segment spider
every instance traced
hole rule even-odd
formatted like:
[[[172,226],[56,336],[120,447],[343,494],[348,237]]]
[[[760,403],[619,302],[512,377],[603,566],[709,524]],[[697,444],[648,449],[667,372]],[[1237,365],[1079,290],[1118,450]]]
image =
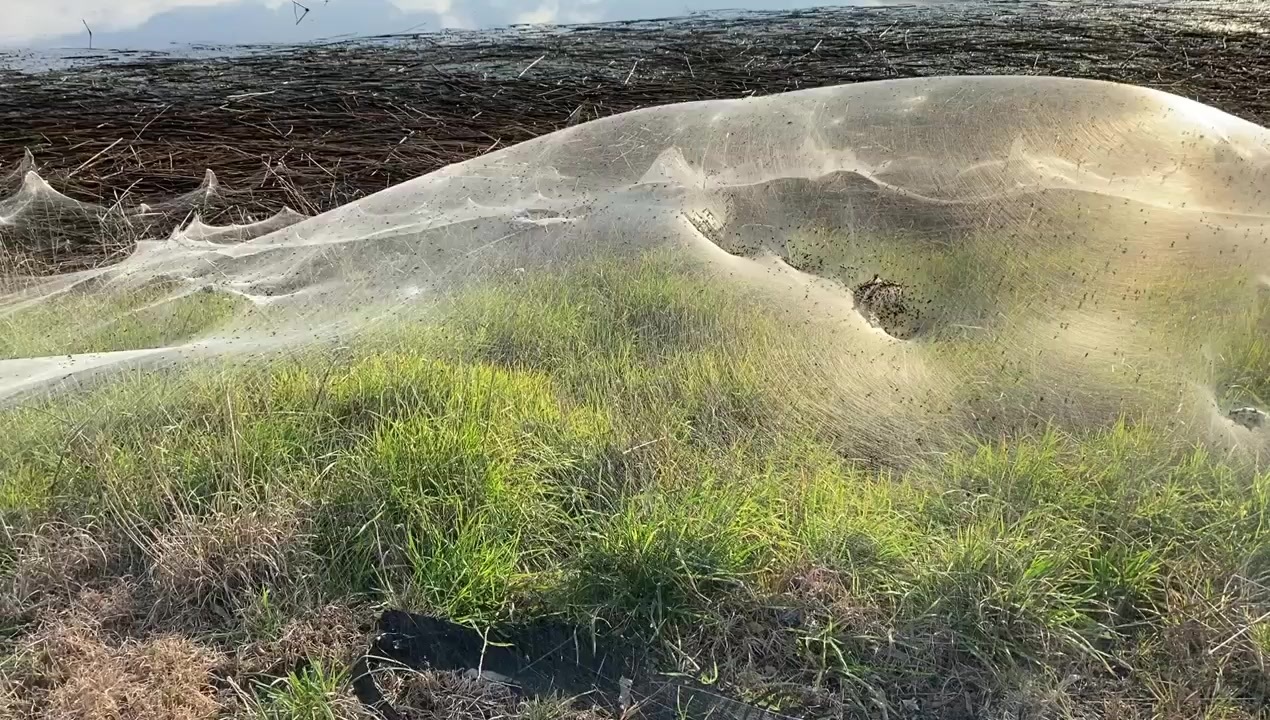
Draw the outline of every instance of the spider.
[[[917,313],[906,301],[904,287],[900,284],[882,279],[880,275],[875,274],[872,280],[862,284],[853,290],[853,298],[859,310],[873,326],[879,327],[892,336],[903,339],[908,339],[916,335],[915,324]]]

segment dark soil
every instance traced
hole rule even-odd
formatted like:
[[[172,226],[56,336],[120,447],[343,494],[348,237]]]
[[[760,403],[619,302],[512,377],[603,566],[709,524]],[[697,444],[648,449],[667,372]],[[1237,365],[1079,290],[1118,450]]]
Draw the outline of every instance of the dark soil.
[[[489,629],[488,634],[438,618],[391,609],[381,615],[373,644],[354,666],[355,691],[360,700],[388,720],[407,720],[380,689],[375,674],[398,667],[419,671],[478,671],[489,673],[525,697],[545,699],[558,695],[585,699],[593,706],[605,709],[613,717],[639,717],[645,720],[792,720],[789,716],[737,701],[683,678],[663,676],[650,669],[650,648],[612,638],[593,635],[588,628],[552,620]]]

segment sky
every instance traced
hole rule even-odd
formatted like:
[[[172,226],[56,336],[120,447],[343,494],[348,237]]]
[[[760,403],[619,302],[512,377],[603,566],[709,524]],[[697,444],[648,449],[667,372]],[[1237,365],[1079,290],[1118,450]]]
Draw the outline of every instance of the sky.
[[[929,4],[946,0],[638,0],[384,0],[159,0],[0,0],[0,48],[87,48],[88,26],[93,32],[93,47],[121,49],[163,49],[175,44],[225,44],[304,41],[356,35],[499,27],[514,24],[595,22],[666,17],[711,10],[781,10],[821,5]]]

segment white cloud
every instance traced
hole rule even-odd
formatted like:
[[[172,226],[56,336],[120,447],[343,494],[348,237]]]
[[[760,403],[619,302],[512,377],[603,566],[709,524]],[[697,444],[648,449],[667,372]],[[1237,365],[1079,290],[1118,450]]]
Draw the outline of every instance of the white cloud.
[[[390,0],[392,5],[398,9],[407,12],[432,12],[440,15],[450,13],[454,6],[453,0]]]
[[[537,8],[512,15],[512,22],[518,24],[563,24],[596,22],[603,19],[603,14],[600,9],[600,0],[543,0]]]
[[[456,2],[452,0],[389,0],[393,7],[403,12],[415,13],[420,12],[429,12],[438,16],[441,26],[447,28],[464,29],[476,27],[467,14],[456,10]]]
[[[514,16],[513,22],[517,24],[546,24],[559,22],[559,3],[551,0],[547,0],[536,9],[520,13]]]

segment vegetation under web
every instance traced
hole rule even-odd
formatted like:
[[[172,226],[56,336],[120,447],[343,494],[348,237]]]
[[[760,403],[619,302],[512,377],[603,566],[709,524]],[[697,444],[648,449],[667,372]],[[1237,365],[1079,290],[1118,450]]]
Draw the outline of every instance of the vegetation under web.
[[[1144,421],[979,439],[964,449],[903,465],[863,464],[841,437],[806,421],[805,409],[765,380],[803,338],[754,298],[662,257],[633,266],[605,262],[463,292],[432,318],[346,346],[262,363],[131,374],[86,393],[8,409],[0,417],[0,715],[42,717],[358,717],[345,671],[374,607],[391,604],[482,626],[502,620],[558,615],[652,643],[667,666],[742,697],[769,696],[786,713],[858,717],[1260,717],[1270,691],[1270,474],[1179,445]],[[526,704],[461,678],[403,677],[393,690],[401,702],[440,716],[581,717],[570,703]],[[191,317],[222,317],[218,295],[192,295]],[[8,355],[28,353],[34,345],[19,332],[6,337]],[[114,344],[86,339],[80,349]]]
[[[144,349],[160,347],[192,339],[226,321],[245,308],[249,302],[231,294],[207,289],[188,294],[178,293],[174,283],[159,282],[137,289],[111,293],[72,290],[56,298],[6,311],[0,308],[0,359]]]

